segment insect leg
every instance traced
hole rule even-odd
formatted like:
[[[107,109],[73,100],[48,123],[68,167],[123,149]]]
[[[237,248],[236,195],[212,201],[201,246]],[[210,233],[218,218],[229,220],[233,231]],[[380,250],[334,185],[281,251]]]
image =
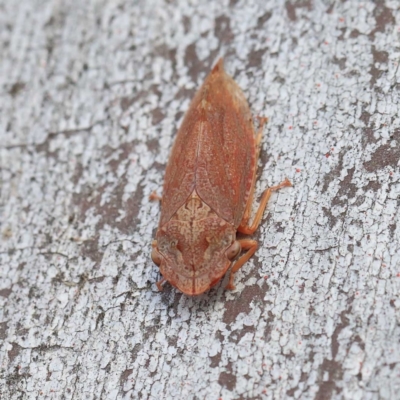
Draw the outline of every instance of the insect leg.
[[[247,250],[247,252],[240,257],[233,266],[230,275],[228,284],[225,288],[231,290],[235,289],[234,280],[234,274],[244,265],[255,252],[258,246],[258,245],[257,241],[248,239],[241,239],[237,241],[240,243],[242,250]]]
[[[163,277],[160,281],[156,282],[157,287],[159,291],[163,291],[163,286],[167,280],[164,278]]]
[[[156,200],[161,202],[162,201],[162,197],[157,194],[156,191],[153,191],[149,196],[149,200],[152,201],[156,201]]]
[[[261,221],[263,214],[272,192],[279,190],[280,188],[292,186],[291,182],[286,178],[283,182],[276,186],[269,188],[264,192],[254,219],[251,225],[248,224],[248,216],[244,215],[241,225],[237,228],[238,232],[246,234],[253,234],[258,227]]]

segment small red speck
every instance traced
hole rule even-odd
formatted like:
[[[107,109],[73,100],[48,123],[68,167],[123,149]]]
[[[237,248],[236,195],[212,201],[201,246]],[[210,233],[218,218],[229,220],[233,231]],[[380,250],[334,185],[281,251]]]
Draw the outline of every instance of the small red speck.
[[[267,392],[267,390],[265,389],[261,392],[264,394],[268,393]]]
[[[314,124],[317,124],[318,122],[319,121],[314,121]]]
[[[43,395],[43,392],[41,391],[38,393],[41,395]]]
[[[281,259],[280,262],[284,262],[285,261]]]
[[[324,44],[327,45],[329,44],[328,41],[325,41]]]
[[[340,17],[339,20],[340,22],[344,22],[344,18],[342,17]]]
[[[266,275],[264,276],[264,280],[266,280],[270,277],[267,275]]]
[[[382,264],[382,267],[386,267],[386,264]]]
[[[393,172],[392,171],[388,173],[390,174],[388,175],[393,176]]]
[[[368,256],[371,256],[371,254],[368,254]]]
[[[332,146],[331,151],[334,151],[334,148]]]
[[[291,130],[294,128],[291,126],[289,126],[288,129]]]
[[[301,345],[302,343],[302,341],[299,341],[298,344]]]
[[[395,276],[400,277],[400,273],[396,273],[398,274]]]
[[[317,83],[316,86],[319,87],[322,85],[319,83]]]
[[[359,294],[358,290],[356,293],[356,296],[360,295]]]
[[[331,152],[329,152],[324,155],[326,156],[324,157],[329,158],[331,154],[329,153]]]
[[[338,74],[335,74],[335,78],[338,78]]]
[[[296,172],[299,173],[301,172],[301,169],[297,168],[296,167]]]

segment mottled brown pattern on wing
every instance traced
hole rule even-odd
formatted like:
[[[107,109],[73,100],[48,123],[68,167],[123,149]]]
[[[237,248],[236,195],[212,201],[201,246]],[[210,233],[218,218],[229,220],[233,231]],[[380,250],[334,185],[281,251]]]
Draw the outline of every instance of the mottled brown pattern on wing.
[[[182,206],[194,189],[195,181],[196,162],[197,158],[196,156],[197,148],[192,144],[196,142],[201,130],[201,123],[195,115],[189,119],[187,114],[179,131],[172,150],[166,170],[163,193],[163,198],[161,210],[160,227],[170,220],[173,214]]]
[[[221,60],[214,68],[196,95],[191,105],[177,136],[166,172],[165,178],[161,219],[160,226],[164,225],[187,199],[194,188],[202,200],[223,219],[237,227],[242,219],[248,196],[252,183],[255,166],[255,138],[251,115],[247,102],[240,88],[225,72]]]

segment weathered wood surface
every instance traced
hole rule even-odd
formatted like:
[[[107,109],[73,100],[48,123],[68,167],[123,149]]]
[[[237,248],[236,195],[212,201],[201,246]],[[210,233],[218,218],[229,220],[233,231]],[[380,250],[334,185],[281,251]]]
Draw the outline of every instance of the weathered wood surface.
[[[399,55],[400,13],[398,0],[362,1],[295,1],[271,0],[246,1],[114,1],[0,0],[0,157],[1,179],[0,230],[0,399],[294,399],[395,399],[400,391],[400,228],[398,211],[400,190]],[[218,57],[224,55],[226,67],[245,91],[254,114],[270,117],[263,141],[257,193],[289,176],[295,186],[274,195],[257,238],[261,245],[254,258],[236,276],[237,289],[231,293],[223,290],[227,280],[199,298],[188,298],[167,285],[164,293],[157,292],[158,269],[149,259],[150,245],[159,217],[159,206],[147,199],[152,190],[160,192],[164,169],[175,132],[194,92]]]

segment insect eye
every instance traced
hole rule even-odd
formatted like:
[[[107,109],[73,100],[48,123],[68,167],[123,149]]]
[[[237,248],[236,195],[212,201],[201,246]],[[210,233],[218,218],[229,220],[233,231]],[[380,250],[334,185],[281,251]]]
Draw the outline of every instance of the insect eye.
[[[161,258],[160,254],[156,248],[154,247],[152,248],[151,257],[152,259],[155,264],[159,266],[161,263]]]
[[[231,260],[235,258],[239,253],[241,249],[241,246],[239,242],[237,241],[236,241],[226,250],[226,254],[227,258]]]

